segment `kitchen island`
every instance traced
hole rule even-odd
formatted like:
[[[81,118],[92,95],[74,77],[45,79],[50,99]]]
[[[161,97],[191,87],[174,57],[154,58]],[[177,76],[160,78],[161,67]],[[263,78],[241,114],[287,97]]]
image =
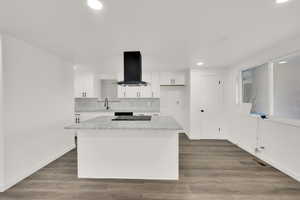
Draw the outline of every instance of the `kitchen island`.
[[[179,154],[178,133],[182,128],[172,117],[158,116],[153,116],[150,121],[112,121],[116,117],[102,116],[81,123],[65,127],[64,129],[77,130],[78,144],[78,178],[122,179],[139,179],[162,180],[178,180],[179,174]]]

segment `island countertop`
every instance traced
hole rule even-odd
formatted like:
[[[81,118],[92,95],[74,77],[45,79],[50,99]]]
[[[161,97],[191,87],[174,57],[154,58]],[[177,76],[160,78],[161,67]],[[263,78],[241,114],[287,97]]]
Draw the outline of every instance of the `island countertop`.
[[[116,117],[113,116],[101,116],[85,121],[84,121],[79,124],[75,124],[68,126],[65,127],[65,129],[76,130],[89,130],[110,129],[134,129],[165,130],[183,130],[183,129],[176,121],[173,117],[167,116],[152,116],[152,117],[151,121],[112,121],[112,119]]]

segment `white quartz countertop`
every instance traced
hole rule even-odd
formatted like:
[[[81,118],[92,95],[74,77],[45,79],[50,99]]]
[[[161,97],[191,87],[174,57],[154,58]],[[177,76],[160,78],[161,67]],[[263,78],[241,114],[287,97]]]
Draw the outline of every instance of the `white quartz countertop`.
[[[79,123],[81,124],[75,124],[68,126],[65,127],[65,129],[76,130],[88,130],[109,129],[139,129],[160,130],[183,130],[183,129],[177,122],[173,117],[167,116],[152,116],[152,117],[151,121],[112,121],[112,119],[116,117],[114,116],[101,116]]]

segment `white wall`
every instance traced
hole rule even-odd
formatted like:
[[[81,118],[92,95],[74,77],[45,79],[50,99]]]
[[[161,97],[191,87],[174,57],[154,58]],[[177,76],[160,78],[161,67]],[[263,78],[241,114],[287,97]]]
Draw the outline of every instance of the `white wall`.
[[[0,193],[3,189],[4,185],[4,141],[3,124],[3,99],[2,95],[3,91],[3,77],[2,72],[3,74],[2,56],[2,37],[0,34]]]
[[[188,124],[188,122],[185,116],[185,112],[188,108],[186,94],[186,87],[168,86],[164,86],[160,88],[160,99],[161,97],[160,107],[161,115],[168,115],[174,117],[179,124],[185,129],[187,128]]]
[[[72,66],[62,60],[58,57],[24,42],[5,35],[3,38],[3,75],[4,91],[3,95],[5,147],[4,155],[5,157],[5,188],[8,188],[60,156],[74,147],[72,133],[65,131],[63,126],[71,122],[73,113],[73,79]]]
[[[288,59],[288,63],[283,65],[277,64],[274,65],[274,82],[275,86],[274,95],[274,115],[278,117],[286,117],[291,118],[300,119],[300,88],[299,90],[300,80],[299,76],[300,72],[300,53],[296,56]]]
[[[236,103],[236,80],[239,74],[240,70],[253,66],[262,64],[276,58],[284,56],[296,50],[300,47],[300,39],[293,38],[290,40],[279,43],[261,52],[257,55],[248,59],[236,66],[231,68],[227,77],[228,87],[226,87],[226,92],[227,124],[229,124],[228,139],[242,148],[264,160],[285,173],[300,181],[300,159],[299,161],[300,148],[299,144],[300,138],[300,127],[290,124],[273,120],[264,120],[245,114],[239,113],[239,107]],[[255,148],[258,148],[262,146],[266,148],[259,153],[255,153]]]

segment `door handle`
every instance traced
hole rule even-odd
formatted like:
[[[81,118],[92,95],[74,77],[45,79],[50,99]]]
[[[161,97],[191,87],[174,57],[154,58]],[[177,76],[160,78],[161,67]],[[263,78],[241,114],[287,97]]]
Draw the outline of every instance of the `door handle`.
[[[203,113],[206,111],[202,109],[200,111]]]

